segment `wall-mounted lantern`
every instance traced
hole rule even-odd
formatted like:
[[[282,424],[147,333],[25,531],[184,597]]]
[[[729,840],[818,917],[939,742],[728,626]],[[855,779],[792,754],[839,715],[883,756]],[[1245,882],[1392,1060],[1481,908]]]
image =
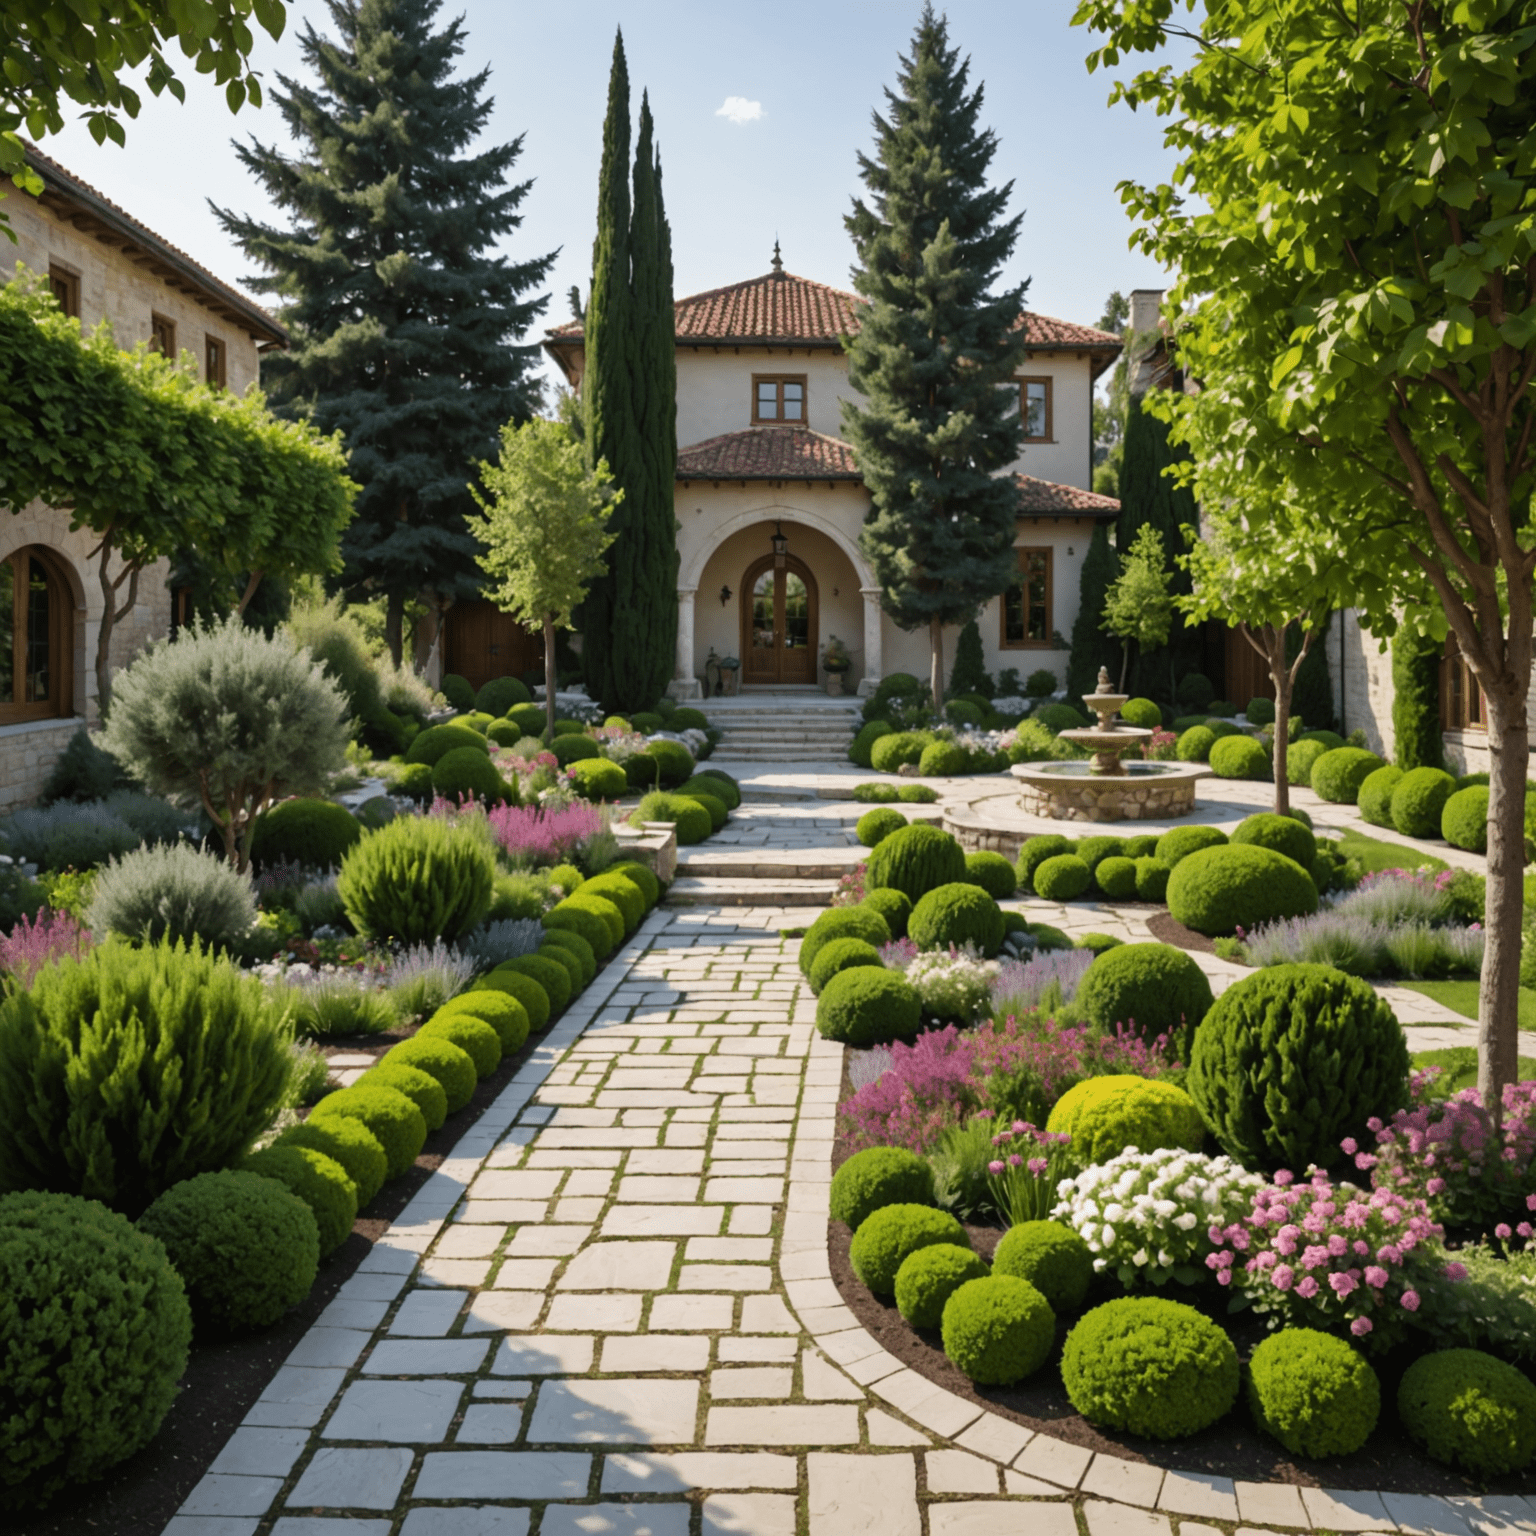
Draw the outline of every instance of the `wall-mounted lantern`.
[[[775,568],[782,569],[787,565],[787,550],[788,542],[787,537],[783,534],[781,523],[776,523],[776,529],[775,534],[771,536],[770,541],[773,551]]]
[[[721,587],[719,595],[719,599],[722,607],[726,606],[729,602],[732,596],[732,591],[728,584]]]

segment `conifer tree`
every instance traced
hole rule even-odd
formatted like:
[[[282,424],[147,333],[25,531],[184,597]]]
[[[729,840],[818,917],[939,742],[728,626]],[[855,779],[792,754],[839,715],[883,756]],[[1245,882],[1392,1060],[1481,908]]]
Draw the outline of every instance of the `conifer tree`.
[[[477,462],[494,457],[502,424],[529,419],[540,402],[536,347],[518,343],[548,299],[527,296],[548,274],[554,255],[515,262],[490,250],[518,228],[529,182],[507,185],[523,140],[466,153],[489,118],[488,70],[454,79],[465,36],[459,20],[433,30],[440,0],[326,0],[336,38],[306,26],[299,47],[316,85],[282,77],[274,98],[300,151],[292,156],[254,141],[236,151],[291,223],[283,228],[213,208],[225,228],[266,273],[252,285],[277,296],[295,347],[266,359],[262,378],[278,407],[345,436],[352,476],[362,484],[357,517],[344,536],[342,585],[352,597],[385,596],[387,637],[394,661],[401,660],[405,603],[423,594],[440,607],[480,591],[476,544],[464,521],[473,508],[467,486]]]
[[[1017,488],[1004,469],[1019,457],[1022,429],[1013,377],[1022,352],[1019,321],[1026,284],[992,292],[1017,241],[1021,217],[1002,219],[1013,184],[988,188],[985,175],[999,145],[995,134],[978,126],[983,90],[968,90],[969,62],[949,45],[947,23],[926,4],[908,55],[902,57],[897,91],[886,90],[887,115],[874,114],[876,154],[858,158],[868,195],[845,221],[858,255],[852,282],[867,304],[850,351],[850,380],[867,402],[843,401],[843,421],[873,503],[860,542],[882,591],[882,605],[901,628],[929,630],[932,658],[930,677],[935,707],[943,706],[943,627],[972,620],[980,606],[1016,581]]]
[[[1082,696],[1094,691],[1100,666],[1112,668],[1120,661],[1121,645],[1104,630],[1103,615],[1109,591],[1117,576],[1117,564],[1109,540],[1106,523],[1095,527],[1081,570],[1079,605],[1071,636],[1071,650],[1067,673],[1067,700],[1074,705]]]

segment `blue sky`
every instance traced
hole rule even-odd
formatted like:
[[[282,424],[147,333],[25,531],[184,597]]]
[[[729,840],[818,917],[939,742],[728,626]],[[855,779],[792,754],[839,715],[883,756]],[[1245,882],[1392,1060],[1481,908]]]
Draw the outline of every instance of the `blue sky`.
[[[775,4],[569,0],[557,5],[465,0],[466,70],[490,63],[495,109],[488,132],[496,140],[526,135],[519,175],[536,179],[512,251],[521,255],[561,248],[551,283],[550,323],[568,318],[567,289],[588,286],[603,112],[614,28],[622,24],[636,99],[648,87],[658,128],[679,295],[766,272],[776,236],[790,271],[846,288],[852,252],[841,221],[859,187],[855,154],[871,147],[870,115],[893,76],[920,9],[918,0],[781,0]],[[1092,38],[1069,24],[1075,0],[950,0],[951,37],[971,56],[973,75],[987,86],[984,119],[1001,137],[994,175],[1015,181],[1013,208],[1026,214],[1010,276],[1031,277],[1028,304],[1041,312],[1092,324],[1110,290],[1164,285],[1155,263],[1126,247],[1130,226],[1115,190],[1120,179],[1165,180],[1172,166],[1156,117],[1106,105],[1109,81],[1083,66]],[[208,212],[206,200],[257,213],[266,205],[229,145],[236,134],[281,141],[283,126],[273,107],[232,116],[209,81],[188,72],[186,105],[150,98],[122,148],[98,146],[75,124],[44,149],[227,280],[238,282],[250,269]],[[281,43],[261,36],[255,63],[268,83],[299,68],[294,38],[305,16],[323,30],[330,20],[320,0],[298,0]],[[750,105],[721,114],[730,97]]]

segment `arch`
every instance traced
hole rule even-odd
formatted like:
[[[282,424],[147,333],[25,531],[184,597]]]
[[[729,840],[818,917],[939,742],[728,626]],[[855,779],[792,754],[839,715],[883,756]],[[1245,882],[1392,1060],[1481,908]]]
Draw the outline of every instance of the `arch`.
[[[711,538],[691,555],[686,566],[678,570],[677,585],[680,590],[697,589],[705,566],[719,545],[735,533],[763,522],[797,523],[820,532],[833,542],[849,560],[856,574],[860,588],[875,587],[873,576],[855,541],[849,538],[835,520],[801,507],[782,504],[770,504],[733,515],[714,527]]]
[[[740,631],[741,682],[745,686],[768,683],[792,683],[815,684],[818,650],[819,586],[810,566],[794,555],[777,556],[771,553],[754,559],[742,574],[738,598]],[[786,653],[783,643],[784,628],[784,583],[781,577],[796,576],[806,593],[806,645]],[[775,578],[769,585],[775,590],[772,644],[763,650],[754,644],[754,609],[757,585],[765,575]],[[754,666],[754,662],[767,663],[771,658],[772,666],[765,672]],[[792,675],[784,676],[786,667]]]
[[[16,546],[0,558],[0,581],[3,585],[4,606],[3,640],[6,675],[0,698],[0,723],[6,724],[72,717],[75,712],[75,674],[78,621],[82,613],[78,595],[78,575],[71,561],[59,551],[41,542]],[[29,688],[35,683],[45,691],[31,699],[22,692],[24,674]],[[34,604],[39,597],[44,605],[40,612]]]

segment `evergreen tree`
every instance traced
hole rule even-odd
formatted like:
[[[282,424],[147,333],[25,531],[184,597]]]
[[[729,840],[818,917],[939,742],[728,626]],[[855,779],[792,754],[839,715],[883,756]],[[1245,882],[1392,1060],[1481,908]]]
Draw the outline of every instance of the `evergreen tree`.
[[[1444,643],[1401,627],[1393,635],[1391,655],[1393,691],[1392,715],[1394,738],[1394,765],[1407,771],[1419,767],[1444,768],[1439,707],[1439,672]]]
[[[1067,673],[1067,700],[1075,706],[1079,697],[1094,692],[1100,667],[1116,668],[1121,658],[1121,645],[1104,629],[1103,616],[1109,590],[1117,575],[1117,563],[1109,541],[1107,525],[1101,523],[1095,527],[1081,570],[1079,605],[1071,636],[1071,649]]]
[[[1299,716],[1308,730],[1335,729],[1335,709],[1331,678],[1327,661],[1327,639],[1331,626],[1331,613],[1327,613],[1317,628],[1317,635],[1295,676],[1292,699],[1292,712]],[[1303,640],[1302,625],[1293,625],[1287,633],[1287,659],[1294,661],[1300,650]]]
[[[981,605],[1016,581],[1017,489],[1003,470],[1019,457],[1022,431],[1013,376],[1022,353],[1019,320],[1026,285],[991,292],[1016,243],[1021,219],[1002,219],[1013,184],[989,189],[985,176],[999,144],[993,132],[977,127],[984,91],[968,91],[969,64],[948,42],[947,24],[926,4],[909,55],[902,57],[898,91],[886,90],[888,116],[875,115],[876,157],[858,157],[868,195],[845,221],[858,253],[853,285],[868,304],[850,349],[849,378],[868,403],[842,402],[843,422],[872,501],[860,542],[882,591],[882,605],[901,628],[930,630],[933,703],[941,708],[944,681],[942,627],[971,620]]]
[[[629,83],[621,33],[615,40],[600,178],[598,229],[594,249],[592,286],[585,319],[586,369],[582,385],[587,408],[589,461],[605,460],[624,495],[610,525],[616,536],[605,575],[595,581],[581,612],[586,679],[591,692],[612,710],[627,713],[654,705],[673,672],[677,624],[675,507],[676,429],[675,329],[671,248],[651,111],[643,95],[630,189]]]
[[[963,627],[956,642],[954,663],[949,684],[949,692],[952,697],[971,692],[991,699],[994,689],[993,679],[986,673],[983,645],[978,624],[973,619]]]
[[[546,278],[554,255],[517,262],[488,251],[517,228],[530,182],[507,185],[523,139],[466,155],[489,118],[488,69],[459,80],[451,75],[465,42],[460,21],[434,31],[440,0],[326,0],[338,38],[324,37],[307,23],[299,45],[317,86],[280,76],[275,99],[300,150],[294,157],[254,141],[236,152],[292,223],[282,228],[213,208],[224,227],[267,273],[252,285],[278,296],[295,347],[267,358],[262,376],[277,406],[345,437],[352,476],[362,484],[355,520],[344,535],[342,585],[350,595],[386,597],[386,633],[392,657],[401,660],[405,603],[420,593],[440,607],[480,590],[476,543],[464,521],[472,507],[467,486],[476,462],[495,456],[501,424],[529,419],[540,401],[536,347],[517,344],[548,301],[526,295]]]

